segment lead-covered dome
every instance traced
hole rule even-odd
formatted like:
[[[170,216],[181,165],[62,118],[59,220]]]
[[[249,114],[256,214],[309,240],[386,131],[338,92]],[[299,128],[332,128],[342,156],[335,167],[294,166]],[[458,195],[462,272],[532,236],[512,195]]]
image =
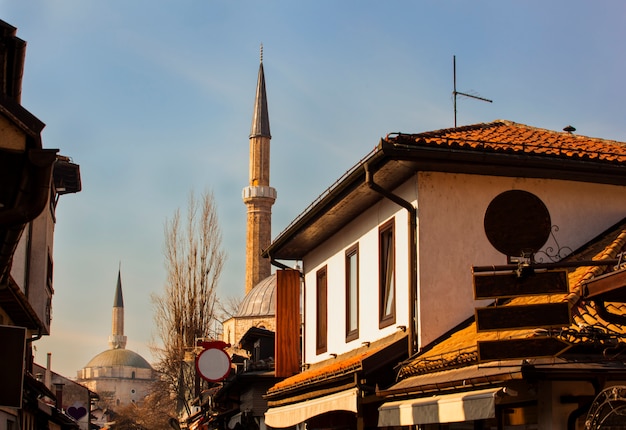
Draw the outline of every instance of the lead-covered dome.
[[[130,350],[124,349],[109,349],[93,357],[85,367],[86,368],[113,367],[121,366],[139,368],[152,369],[151,365],[140,355]]]
[[[272,274],[258,283],[245,297],[239,306],[239,310],[236,316],[239,317],[250,317],[271,316],[275,316],[276,284],[276,275]]]

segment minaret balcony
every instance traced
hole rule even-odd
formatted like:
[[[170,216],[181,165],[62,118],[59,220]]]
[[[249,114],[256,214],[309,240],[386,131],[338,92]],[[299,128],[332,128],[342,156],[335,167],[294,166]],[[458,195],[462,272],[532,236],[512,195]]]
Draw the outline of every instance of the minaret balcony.
[[[245,202],[252,199],[259,199],[263,198],[272,200],[272,202],[276,200],[277,196],[276,189],[270,186],[248,186],[243,189],[242,193],[242,197]]]

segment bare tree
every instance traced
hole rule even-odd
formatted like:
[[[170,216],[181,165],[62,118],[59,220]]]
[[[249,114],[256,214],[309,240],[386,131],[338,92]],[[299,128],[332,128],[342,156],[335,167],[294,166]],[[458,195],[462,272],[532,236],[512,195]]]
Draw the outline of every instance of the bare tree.
[[[114,422],[109,425],[112,430],[121,430],[132,429],[141,430],[145,429],[154,430],[172,430],[170,420],[176,415],[175,404],[170,396],[165,381],[159,380],[153,384],[152,388],[145,398],[140,403],[132,403],[119,408],[112,412],[112,417]]]
[[[215,201],[212,192],[205,191],[198,201],[192,191],[189,197],[186,217],[183,223],[179,208],[174,214],[173,218],[165,223],[165,244],[164,249],[167,280],[163,295],[153,295],[154,319],[162,347],[156,349],[157,367],[177,398],[178,411],[182,412],[183,407],[188,407],[189,401],[197,394],[198,382],[193,361],[193,354],[198,338],[215,338],[215,328],[220,307],[217,295],[218,282],[226,257],[222,247],[222,238],[217,216]]]
[[[240,296],[230,296],[220,301],[220,315],[219,317],[221,321],[224,321],[235,316],[237,313],[243,300]]]

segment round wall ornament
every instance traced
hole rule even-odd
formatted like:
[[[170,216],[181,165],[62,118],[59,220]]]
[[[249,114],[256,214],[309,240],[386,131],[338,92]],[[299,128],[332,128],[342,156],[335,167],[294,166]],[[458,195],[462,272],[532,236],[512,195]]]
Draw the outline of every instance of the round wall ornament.
[[[484,219],[484,230],[489,241],[495,249],[508,256],[519,257],[536,253],[545,244],[549,237],[551,229],[551,222],[550,215],[546,206],[537,196],[529,192],[521,190],[508,190],[495,197],[488,206]]]

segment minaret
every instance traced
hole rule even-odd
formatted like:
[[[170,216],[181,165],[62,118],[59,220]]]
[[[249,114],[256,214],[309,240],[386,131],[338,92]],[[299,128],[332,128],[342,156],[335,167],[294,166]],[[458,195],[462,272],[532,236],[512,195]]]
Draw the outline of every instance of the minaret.
[[[246,267],[246,277],[245,284],[247,293],[256,285],[271,274],[271,261],[261,256],[262,251],[268,247],[271,241],[271,208],[277,196],[276,190],[269,185],[270,173],[270,142],[271,138],[265,84],[263,64],[263,48],[261,44],[260,62],[251,130],[249,138],[250,146],[249,175],[249,185],[243,189],[243,200],[247,207]]]
[[[127,338],[124,334],[124,309],[121,280],[121,269],[118,273],[118,277],[113,306],[112,321],[112,333],[109,337],[109,345],[111,349],[125,349]]]

